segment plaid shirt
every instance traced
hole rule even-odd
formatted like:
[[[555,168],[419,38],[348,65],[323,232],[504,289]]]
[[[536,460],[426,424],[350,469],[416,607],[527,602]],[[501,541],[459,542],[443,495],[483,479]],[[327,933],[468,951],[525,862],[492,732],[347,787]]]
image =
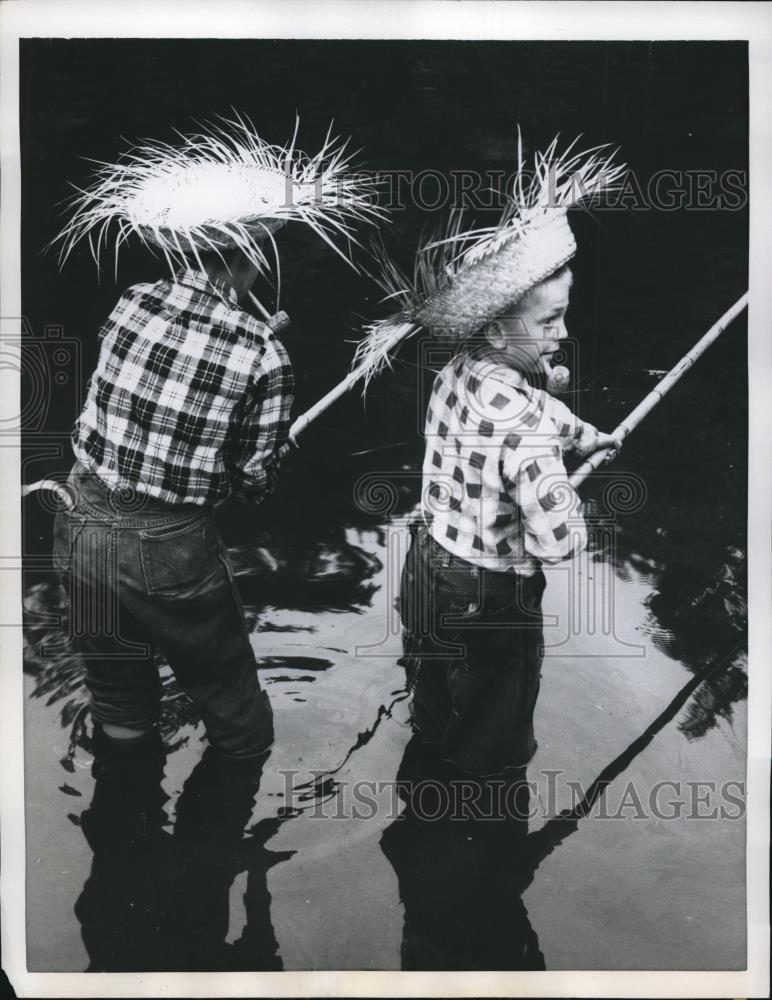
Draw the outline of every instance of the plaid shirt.
[[[285,349],[267,326],[237,308],[236,292],[223,282],[210,280],[205,273],[189,269],[154,284],[137,284],[126,290],[100,332],[101,350],[83,409],[72,434],[76,458],[110,487],[130,488],[172,504],[212,505],[232,493],[239,500],[258,503],[273,487],[276,472],[275,451],[286,441],[294,387],[291,367]]]
[[[445,366],[435,380],[427,412],[422,507],[436,541],[451,553],[467,561],[495,571],[513,571],[530,577],[541,563],[556,563],[586,548],[587,536],[577,494],[568,483],[562,456],[565,450],[588,448],[598,429],[578,419],[564,404],[543,391],[530,387],[521,373],[490,356],[461,353]]]

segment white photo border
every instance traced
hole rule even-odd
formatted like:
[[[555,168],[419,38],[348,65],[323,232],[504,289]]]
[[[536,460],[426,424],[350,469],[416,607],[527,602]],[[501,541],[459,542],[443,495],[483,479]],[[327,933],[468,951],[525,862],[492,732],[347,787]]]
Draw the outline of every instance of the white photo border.
[[[1,216],[0,336],[17,336],[21,305],[20,248],[19,40],[24,37],[453,39],[500,40],[749,40],[750,101],[750,176],[749,439],[749,704],[747,845],[748,969],[735,972],[634,972],[572,971],[472,973],[324,972],[146,974],[28,973],[25,960],[24,789],[22,723],[22,629],[0,628],[0,747],[1,921],[3,966],[20,997],[148,996],[300,996],[766,997],[769,993],[769,765],[772,643],[772,464],[768,461],[772,427],[772,298],[769,278],[772,273],[772,97],[772,3],[543,3],[478,0],[338,0],[224,0],[216,4],[193,0],[80,0],[8,0],[0,6]],[[6,440],[0,465],[1,621],[18,622],[21,608],[20,539],[21,533],[19,440]],[[0,370],[0,396],[4,413],[20,413],[19,373],[5,367]]]

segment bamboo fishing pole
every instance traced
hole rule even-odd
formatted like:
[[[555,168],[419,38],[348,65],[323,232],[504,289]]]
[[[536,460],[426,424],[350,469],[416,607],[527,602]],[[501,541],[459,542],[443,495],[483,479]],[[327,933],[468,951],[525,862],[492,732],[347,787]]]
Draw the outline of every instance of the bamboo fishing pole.
[[[717,321],[663,378],[658,384],[618,426],[612,435],[624,440],[672,388],[703,353],[724,331],[748,304],[748,292],[745,292]],[[353,370],[339,383],[293,422],[289,432],[290,440],[294,442],[298,435],[314,420],[357,383],[363,376],[364,372],[360,366]],[[613,449],[605,449],[595,453],[578,467],[568,478],[572,486],[577,487],[594,471],[613,457]],[[415,329],[413,324],[406,323],[395,327],[388,350],[395,346]]]
[[[658,384],[619,425],[612,435],[624,440],[662,399],[712,343],[717,339],[748,304],[748,291],[733,304],[693,347],[663,378]],[[288,433],[292,443],[307,426],[354,386],[365,375],[360,365],[351,372],[311,407],[294,421]],[[582,484],[588,476],[613,457],[613,449],[605,449],[595,453],[581,464],[569,477],[569,481],[575,488]],[[61,495],[63,491],[61,486],[49,480],[42,480],[22,488],[22,497],[38,489],[49,489]],[[390,343],[386,345],[389,350],[414,330],[414,324],[406,323],[395,327]],[[284,445],[280,451],[282,456],[291,449],[291,445]],[[276,314],[283,319],[286,314]]]
[[[624,440],[665,396],[705,351],[726,329],[737,316],[747,307],[749,296],[747,290],[717,321],[643,399],[612,433],[613,436]],[[582,484],[589,475],[614,457],[614,449],[603,449],[595,453],[578,466],[569,477],[570,484],[575,488]]]
[[[363,366],[357,366],[346,377],[293,422],[289,434],[291,440],[295,439],[307,426],[354,386],[364,375]],[[411,323],[405,323],[395,327],[394,331],[386,345],[387,350],[391,350],[395,346],[417,327]]]

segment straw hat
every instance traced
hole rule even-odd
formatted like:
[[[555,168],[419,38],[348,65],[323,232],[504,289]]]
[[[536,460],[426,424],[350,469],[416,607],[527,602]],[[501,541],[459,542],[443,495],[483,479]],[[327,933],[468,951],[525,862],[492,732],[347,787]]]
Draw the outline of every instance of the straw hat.
[[[236,113],[234,120],[223,119],[195,134],[181,135],[177,146],[147,139],[131,149],[116,163],[98,163],[92,184],[71,199],[69,220],[53,242],[61,245],[59,262],[63,263],[79,240],[87,238],[97,266],[109,236],[114,242],[116,261],[120,246],[134,233],[142,243],[163,254],[171,269],[190,264],[192,258],[200,265],[200,253],[238,248],[260,271],[269,267],[269,260],[261,244],[268,240],[278,269],[278,255],[272,234],[289,221],[303,221],[351,265],[354,223],[382,220],[385,213],[374,204],[374,184],[369,178],[351,174],[351,157],[346,154],[346,143],[332,137],[329,129],[321,150],[311,158],[295,149],[298,121],[291,141],[284,146],[269,145],[259,137],[249,119]],[[347,249],[339,247],[334,238],[342,238]]]
[[[389,353],[400,339],[398,329],[408,323],[413,334],[422,328],[465,339],[511,308],[532,288],[561,268],[576,253],[576,243],[567,218],[568,209],[591,204],[606,192],[617,189],[627,165],[613,163],[615,153],[607,145],[576,152],[577,138],[560,154],[556,136],[544,152],[535,153],[533,167],[529,172],[523,156],[522,139],[518,128],[518,166],[503,214],[494,226],[462,231],[463,214],[452,214],[444,233],[422,246],[416,255],[412,280],[400,271],[381,244],[375,249],[379,265],[378,280],[390,299],[400,303],[399,311],[387,319],[369,326],[367,336],[359,343],[353,367],[365,377],[365,384],[390,361]]]

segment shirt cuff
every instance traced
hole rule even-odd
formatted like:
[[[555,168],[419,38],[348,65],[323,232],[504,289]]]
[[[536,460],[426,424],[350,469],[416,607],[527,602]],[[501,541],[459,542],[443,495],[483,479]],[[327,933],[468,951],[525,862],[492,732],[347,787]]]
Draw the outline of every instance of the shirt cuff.
[[[578,422],[579,428],[573,444],[573,451],[582,459],[594,451],[600,432],[594,425],[586,422]]]
[[[238,470],[231,470],[230,478],[231,494],[235,502],[254,506],[260,504],[267,496],[273,492],[275,485],[275,476],[268,472],[263,473],[259,478],[245,476]]]

